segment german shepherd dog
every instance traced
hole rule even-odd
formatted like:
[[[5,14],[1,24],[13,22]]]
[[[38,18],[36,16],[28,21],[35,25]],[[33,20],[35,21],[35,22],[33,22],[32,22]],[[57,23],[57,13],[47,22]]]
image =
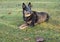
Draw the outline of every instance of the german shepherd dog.
[[[25,3],[22,3],[23,15],[23,19],[26,23],[28,26],[36,26],[34,25],[39,24],[43,22],[47,22],[49,20],[49,16],[48,13],[44,12],[40,12],[32,11],[31,8],[32,6],[30,2],[29,3],[28,5],[25,5]]]

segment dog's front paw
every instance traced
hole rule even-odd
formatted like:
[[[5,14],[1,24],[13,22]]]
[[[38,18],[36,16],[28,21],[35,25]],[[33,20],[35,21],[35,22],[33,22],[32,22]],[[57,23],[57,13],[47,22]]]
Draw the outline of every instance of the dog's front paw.
[[[27,24],[21,24],[23,25],[19,26],[19,29],[24,29],[28,27]]]

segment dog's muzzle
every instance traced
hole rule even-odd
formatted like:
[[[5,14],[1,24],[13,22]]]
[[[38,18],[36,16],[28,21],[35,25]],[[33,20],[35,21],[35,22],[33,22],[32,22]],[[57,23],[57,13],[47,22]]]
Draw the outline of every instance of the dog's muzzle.
[[[28,17],[32,14],[25,14],[25,17]]]

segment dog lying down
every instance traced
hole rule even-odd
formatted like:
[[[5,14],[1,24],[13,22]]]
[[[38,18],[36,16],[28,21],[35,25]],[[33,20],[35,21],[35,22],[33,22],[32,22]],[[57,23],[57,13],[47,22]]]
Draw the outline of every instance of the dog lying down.
[[[19,29],[24,29],[28,27],[29,26],[25,23],[23,24],[20,26],[19,25]]]

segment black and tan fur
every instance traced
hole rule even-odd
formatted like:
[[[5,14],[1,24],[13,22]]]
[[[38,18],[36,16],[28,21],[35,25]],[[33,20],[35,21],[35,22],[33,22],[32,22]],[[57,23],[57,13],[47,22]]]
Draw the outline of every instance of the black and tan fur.
[[[47,22],[49,20],[49,16],[48,13],[44,12],[40,12],[32,11],[31,8],[32,7],[30,1],[28,5],[25,5],[25,3],[22,4],[23,14],[23,18],[27,25],[32,26],[36,25],[34,24],[39,24],[43,22]]]

